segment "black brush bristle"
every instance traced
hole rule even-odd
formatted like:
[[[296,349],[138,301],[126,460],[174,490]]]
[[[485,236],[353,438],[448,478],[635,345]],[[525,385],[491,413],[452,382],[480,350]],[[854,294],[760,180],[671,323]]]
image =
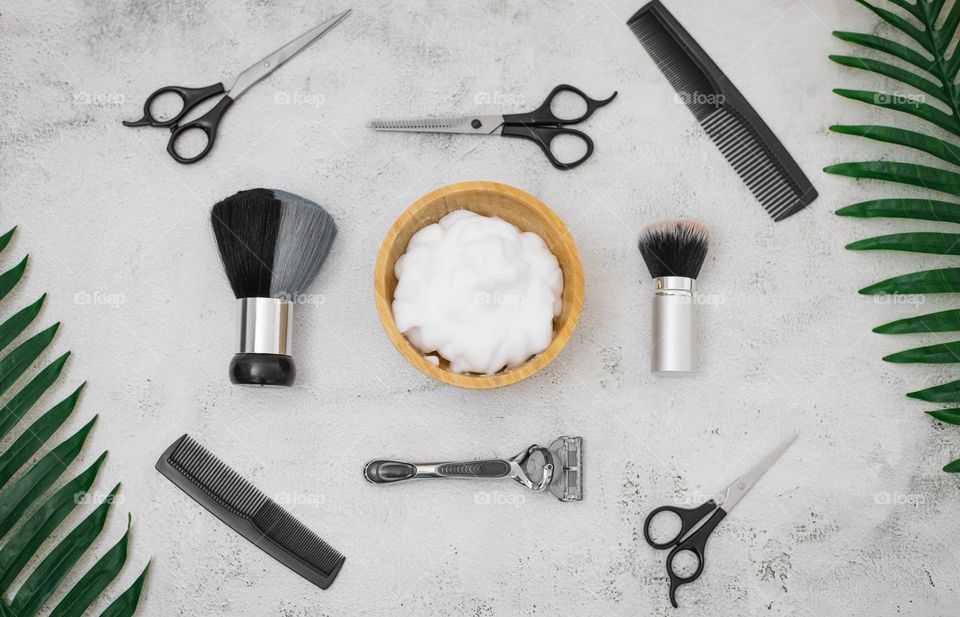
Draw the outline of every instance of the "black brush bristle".
[[[661,221],[644,228],[639,241],[639,250],[653,278],[668,276],[677,276],[697,279],[707,253],[709,242],[709,231],[702,223],[687,219]]]
[[[211,221],[225,272],[236,298],[270,297],[276,247],[281,225],[281,203],[271,190],[259,188],[240,192],[215,204],[211,214]]]
[[[336,235],[336,226],[331,215],[316,203],[285,191],[259,188],[240,192],[219,202],[213,207],[211,218],[221,257],[228,279],[237,298],[264,297],[294,299],[305,291],[325,261]]]

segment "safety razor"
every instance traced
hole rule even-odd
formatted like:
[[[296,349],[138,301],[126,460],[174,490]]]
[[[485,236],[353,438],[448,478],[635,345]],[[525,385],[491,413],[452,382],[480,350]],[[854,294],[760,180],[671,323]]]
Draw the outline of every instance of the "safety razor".
[[[561,501],[582,501],[582,437],[562,436],[551,443],[548,448],[533,444],[510,459],[494,459],[452,462],[412,463],[393,460],[378,459],[370,461],[364,466],[363,473],[365,479],[374,484],[389,484],[419,478],[509,478],[535,492],[548,491]]]

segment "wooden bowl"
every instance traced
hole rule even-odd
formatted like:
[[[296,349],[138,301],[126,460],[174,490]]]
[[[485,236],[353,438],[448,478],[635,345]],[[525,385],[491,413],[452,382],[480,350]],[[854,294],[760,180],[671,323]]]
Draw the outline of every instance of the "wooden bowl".
[[[376,263],[374,286],[377,310],[387,335],[403,356],[420,371],[439,381],[464,388],[495,388],[518,382],[532,375],[550,363],[567,343],[575,330],[581,314],[584,296],[584,275],[577,248],[570,233],[557,215],[534,196],[510,186],[489,182],[463,182],[440,188],[419,199],[398,218],[385,237]],[[411,238],[420,229],[437,222],[445,215],[457,209],[465,209],[486,216],[495,216],[513,224],[521,230],[537,233],[557,258],[564,277],[561,314],[555,319],[553,340],[546,350],[519,366],[490,375],[451,372],[447,361],[441,358],[439,367],[427,360],[422,352],[415,348],[397,328],[392,311],[392,303],[397,280],[394,271],[395,262],[405,253]]]

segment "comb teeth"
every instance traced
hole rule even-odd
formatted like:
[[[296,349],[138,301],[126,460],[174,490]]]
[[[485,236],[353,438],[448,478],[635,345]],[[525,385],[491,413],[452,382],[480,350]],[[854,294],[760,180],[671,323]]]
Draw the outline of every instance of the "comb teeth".
[[[818,196],[816,190],[778,139],[726,76],[699,45],[658,0],[652,0],[632,17],[628,25],[665,77],[760,203],[775,221],[783,220],[807,206]]]
[[[311,530],[270,499],[261,507],[253,518],[254,524],[276,543],[287,548],[297,557],[323,572],[328,573],[335,571],[344,560],[343,556]]]
[[[777,221],[783,220],[806,206],[803,192],[790,178],[778,160],[749,123],[733,108],[721,107],[702,120],[703,127],[722,153],[767,212]]]
[[[157,469],[198,502],[236,531],[286,566],[323,589],[327,588],[335,578],[345,560],[344,556],[332,547],[302,523],[247,481],[189,436],[185,435],[168,448],[157,464]]]
[[[421,119],[401,120],[375,120],[371,122],[370,127],[377,130],[409,130],[413,131],[424,130],[450,129],[455,127],[459,121],[455,119],[435,118],[425,118]]]
[[[240,476],[189,436],[185,436],[169,458],[169,463],[196,485],[201,487],[224,506],[245,517],[253,517],[260,508],[268,501],[267,497],[254,486]]]
[[[704,102],[720,100],[716,89],[691,58],[676,41],[652,12],[647,12],[629,23],[629,27],[674,89],[696,118],[701,121],[717,109],[718,105]]]

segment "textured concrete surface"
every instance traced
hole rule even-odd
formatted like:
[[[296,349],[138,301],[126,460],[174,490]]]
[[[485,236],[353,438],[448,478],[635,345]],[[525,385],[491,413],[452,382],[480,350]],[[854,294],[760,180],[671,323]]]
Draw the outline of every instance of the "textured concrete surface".
[[[624,24],[640,1],[361,1],[341,27],[244,96],[227,115],[213,156],[197,166],[182,167],[166,156],[164,131],[123,128],[152,90],[166,84],[204,85],[226,77],[346,4],[270,0],[1,2],[0,9],[0,220],[22,229],[8,256],[31,252],[30,276],[3,314],[48,290],[44,322],[64,321],[56,348],[75,351],[62,389],[90,380],[74,426],[96,412],[102,416],[84,460],[111,449],[98,491],[122,478],[124,499],[109,523],[111,538],[120,535],[126,509],[134,514],[134,538],[123,587],[153,558],[142,615],[695,615],[955,615],[958,598],[958,482],[939,468],[960,454],[960,431],[932,423],[903,393],[954,378],[952,370],[885,365],[880,357],[912,343],[870,334],[872,325],[919,312],[917,306],[876,303],[855,293],[864,284],[938,263],[938,259],[845,253],[845,242],[906,224],[839,220],[834,209],[891,190],[822,175],[824,164],[877,156],[879,146],[827,133],[831,122],[882,120],[883,114],[832,96],[832,86],[872,86],[876,80],[830,64],[826,55],[846,50],[831,29],[874,30],[877,20],[855,3],[828,0],[674,0],[667,2],[775,129],[822,192],[811,209],[774,226],[689,115]],[[502,181],[536,194],[564,217],[582,252],[589,293],[582,321],[569,346],[546,371],[521,384],[493,392],[464,392],[432,382],[405,363],[383,334],[374,308],[371,279],[376,250],[395,217],[417,197],[443,184],[470,179]],[[340,236],[296,323],[300,384],[286,392],[231,388],[225,376],[234,338],[234,302],[219,265],[207,219],[210,205],[227,194],[256,185],[283,188],[324,203],[340,223]],[[235,535],[156,473],[152,465],[164,446],[185,431],[193,434],[349,557],[333,588],[320,592]],[[634,245],[641,225],[676,214],[697,216],[716,232],[703,274],[702,373],[691,379],[661,380],[648,372],[649,282]],[[597,97],[619,89],[620,97],[584,127],[598,142],[594,160],[567,174],[550,168],[532,144],[489,138],[377,134],[363,127],[372,118],[467,111],[512,112],[530,107],[561,82],[571,82]],[[585,501],[568,505],[503,482],[429,482],[382,488],[365,485],[359,471],[368,457],[461,458],[505,455],[564,433],[585,438]],[[641,537],[643,515],[658,504],[692,502],[719,488],[794,430],[800,440],[719,528],[709,544],[705,576],[680,592],[680,612],[667,603],[663,554],[647,548]],[[921,310],[945,309],[951,301],[931,298]]]

